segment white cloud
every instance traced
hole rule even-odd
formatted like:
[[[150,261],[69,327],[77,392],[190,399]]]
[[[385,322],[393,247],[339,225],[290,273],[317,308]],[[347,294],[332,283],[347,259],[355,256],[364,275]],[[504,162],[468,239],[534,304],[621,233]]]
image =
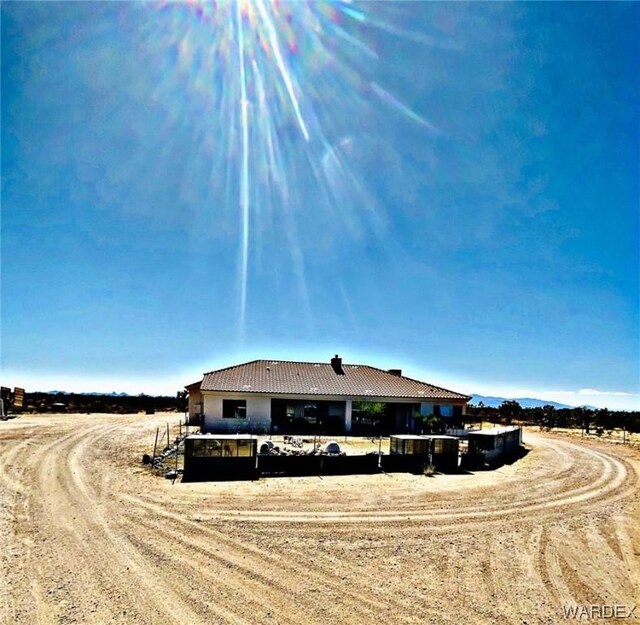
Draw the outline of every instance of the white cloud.
[[[618,396],[633,397],[635,394],[625,392],[607,391],[602,391],[594,389],[588,388],[583,388],[578,391],[578,395],[597,396]]]
[[[628,392],[599,390],[591,388],[583,388],[576,391],[574,390],[564,390],[548,391],[558,395],[576,396],[603,397],[639,397],[640,395]]]
[[[541,399],[557,401],[568,405],[579,406],[587,404],[599,408],[606,408],[614,410],[640,410],[640,394],[616,391],[604,391],[588,388],[584,388],[576,391],[571,391],[563,390],[555,391],[533,390],[529,396]]]

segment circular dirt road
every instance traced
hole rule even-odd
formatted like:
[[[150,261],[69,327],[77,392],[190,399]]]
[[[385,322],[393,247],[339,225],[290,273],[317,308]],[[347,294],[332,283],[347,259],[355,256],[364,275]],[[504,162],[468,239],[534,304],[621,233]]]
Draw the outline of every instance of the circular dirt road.
[[[429,477],[402,474],[312,478],[280,478],[238,483],[175,484],[153,475],[139,463],[143,453],[149,453],[157,426],[179,421],[177,416],[52,415],[26,416],[0,425],[0,624],[64,623],[297,624],[391,623],[555,624],[565,622],[568,609],[616,606],[626,617],[640,601],[640,452],[627,447],[589,443],[526,431],[525,442],[532,451],[522,460],[493,472]],[[631,617],[617,622],[640,623],[640,606]]]

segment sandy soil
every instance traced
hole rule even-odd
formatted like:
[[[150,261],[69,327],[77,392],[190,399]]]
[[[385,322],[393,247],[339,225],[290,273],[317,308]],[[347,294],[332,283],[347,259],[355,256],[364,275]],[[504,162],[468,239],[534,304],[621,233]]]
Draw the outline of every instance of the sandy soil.
[[[532,451],[521,461],[489,473],[428,477],[401,474],[313,478],[284,478],[242,483],[175,484],[156,476],[140,464],[142,453],[150,451],[156,427],[178,416],[51,415],[23,417],[0,425],[0,624],[66,623],[297,624],[390,623],[555,624],[564,622],[563,605],[640,605],[640,451],[631,448],[527,431],[524,439]],[[640,623],[640,606],[635,617],[618,622]]]

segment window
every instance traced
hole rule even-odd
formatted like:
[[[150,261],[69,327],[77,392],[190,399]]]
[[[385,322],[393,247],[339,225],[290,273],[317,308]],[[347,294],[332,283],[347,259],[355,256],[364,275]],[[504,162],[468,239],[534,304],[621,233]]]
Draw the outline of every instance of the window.
[[[232,457],[237,456],[237,441],[233,440],[225,440],[223,444],[223,448],[222,455],[225,457]]]
[[[223,400],[223,418],[232,419],[242,419],[246,418],[246,400]]]
[[[310,423],[316,423],[317,419],[318,411],[316,404],[304,404],[304,416],[306,420]]]
[[[434,439],[434,454],[440,454],[444,453],[453,454],[457,452],[456,440],[446,439]]]
[[[219,457],[221,454],[221,445],[218,440],[212,439],[214,440],[206,440],[207,445],[207,449],[206,456],[209,457]]]
[[[198,457],[202,458],[209,457],[215,457],[220,455],[220,444],[217,440],[205,439],[193,439],[191,450],[189,455],[192,457]]]
[[[417,441],[414,442],[414,453],[419,454],[425,454],[429,453],[430,441],[425,439]]]
[[[206,456],[206,441],[196,439],[192,441],[191,456],[194,457],[202,457]]]

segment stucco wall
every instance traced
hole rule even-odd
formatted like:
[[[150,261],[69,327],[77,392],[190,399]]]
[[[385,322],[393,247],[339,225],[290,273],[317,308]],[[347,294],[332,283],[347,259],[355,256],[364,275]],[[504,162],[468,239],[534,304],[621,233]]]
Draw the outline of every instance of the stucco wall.
[[[190,420],[194,420],[197,414],[202,414],[202,400],[203,402],[202,394],[199,390],[195,389],[189,390],[188,402],[189,416]]]
[[[241,396],[213,396],[204,394],[204,430],[220,432],[229,431],[269,431],[271,423],[271,399],[267,397],[250,397],[246,398]],[[223,418],[223,399],[246,399],[246,419],[235,419]]]

